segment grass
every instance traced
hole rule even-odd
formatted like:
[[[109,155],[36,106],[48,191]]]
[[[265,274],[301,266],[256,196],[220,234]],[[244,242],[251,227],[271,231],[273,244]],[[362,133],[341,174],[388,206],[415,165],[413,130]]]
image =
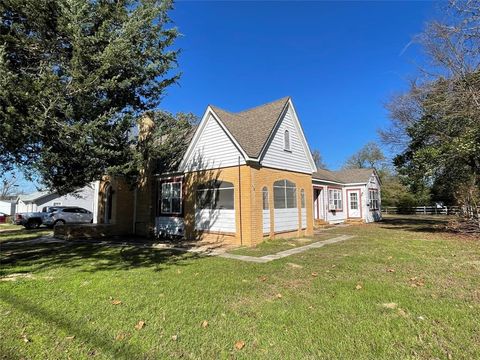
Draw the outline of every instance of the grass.
[[[310,244],[311,243],[331,238],[332,236],[329,232],[325,232],[320,235],[317,235],[314,237],[294,238],[280,239],[267,239],[254,247],[242,247],[231,250],[228,252],[233,254],[260,257],[271,254],[274,254],[286,250]]]
[[[8,223],[0,223],[0,233],[3,230],[17,230],[22,229],[25,227],[18,225],[16,225]]]
[[[249,263],[216,257],[203,257],[166,250],[126,247],[104,247],[86,244],[16,246],[1,251],[0,276],[18,277],[16,281],[0,281],[0,358],[11,359],[160,359],[175,358],[198,359],[310,359],[327,358],[350,359],[448,359],[472,359],[480,357],[480,275],[480,244],[479,240],[458,238],[441,232],[440,218],[388,217],[383,223],[369,225],[358,225],[330,230],[330,235],[351,234],[356,238],[264,264]],[[134,325],[145,320],[145,326],[138,331]],[[235,348],[237,340],[246,344],[241,350]],[[112,300],[120,300],[121,304],[113,305]],[[201,324],[205,319],[209,323],[205,328]]]
[[[7,231],[0,232],[0,244],[3,243],[13,241],[19,241],[30,240],[44,236],[52,234],[52,230],[46,229],[36,229],[28,230],[23,227],[18,227],[17,225],[17,229],[14,228]]]

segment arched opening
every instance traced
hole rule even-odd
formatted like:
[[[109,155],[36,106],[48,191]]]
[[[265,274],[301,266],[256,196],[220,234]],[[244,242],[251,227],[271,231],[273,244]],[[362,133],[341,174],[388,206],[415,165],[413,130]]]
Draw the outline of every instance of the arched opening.
[[[110,224],[112,220],[113,197],[113,190],[111,184],[108,184],[105,189],[105,202],[104,223],[106,224]]]
[[[298,220],[298,210],[296,190],[296,184],[288,180],[278,180],[273,184],[274,194],[274,225],[275,232],[298,230],[299,225]]]
[[[263,186],[262,192],[262,204],[263,210],[262,214],[263,218],[263,234],[269,234],[270,232],[270,215],[269,196],[268,188]]]

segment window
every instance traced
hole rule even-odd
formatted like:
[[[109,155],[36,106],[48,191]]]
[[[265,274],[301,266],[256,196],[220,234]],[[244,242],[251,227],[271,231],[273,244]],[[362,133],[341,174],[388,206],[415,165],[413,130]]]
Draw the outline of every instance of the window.
[[[351,193],[350,194],[350,209],[354,210],[358,210],[358,194],[357,192],[353,192]]]
[[[296,184],[287,180],[279,180],[274,183],[274,209],[293,208],[297,208],[296,197]]]
[[[263,210],[267,210],[269,209],[269,205],[268,188],[266,187],[265,186],[262,190],[263,208]]]
[[[374,190],[376,189],[372,190],[369,190],[369,200],[370,210],[378,210],[379,208],[379,197],[378,190]]]
[[[284,150],[289,151],[291,151],[290,146],[290,135],[288,130],[285,130],[284,135]]]
[[[196,202],[197,208],[202,209],[223,209],[234,210],[234,186],[231,182],[213,181],[206,184],[204,184],[197,187],[197,193]]]
[[[180,214],[182,210],[182,182],[165,182],[161,184],[161,214]]]
[[[329,210],[340,211],[342,210],[342,191],[339,189],[329,189],[328,194],[329,206]]]
[[[305,196],[305,192],[304,189],[301,189],[301,208],[306,208]]]

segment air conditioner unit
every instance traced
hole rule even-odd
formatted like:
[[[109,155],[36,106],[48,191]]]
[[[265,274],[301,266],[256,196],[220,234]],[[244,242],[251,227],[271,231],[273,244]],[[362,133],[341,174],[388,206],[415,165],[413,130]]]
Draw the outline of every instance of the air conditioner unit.
[[[328,209],[331,210],[336,210],[336,208],[335,204],[329,204]]]

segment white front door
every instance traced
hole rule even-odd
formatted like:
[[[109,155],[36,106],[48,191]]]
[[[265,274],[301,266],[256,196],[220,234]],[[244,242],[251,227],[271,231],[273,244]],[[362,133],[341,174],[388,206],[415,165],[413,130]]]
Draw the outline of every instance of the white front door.
[[[347,190],[348,212],[348,218],[361,218],[361,203],[360,194],[361,194],[360,190],[354,189],[356,190]]]

